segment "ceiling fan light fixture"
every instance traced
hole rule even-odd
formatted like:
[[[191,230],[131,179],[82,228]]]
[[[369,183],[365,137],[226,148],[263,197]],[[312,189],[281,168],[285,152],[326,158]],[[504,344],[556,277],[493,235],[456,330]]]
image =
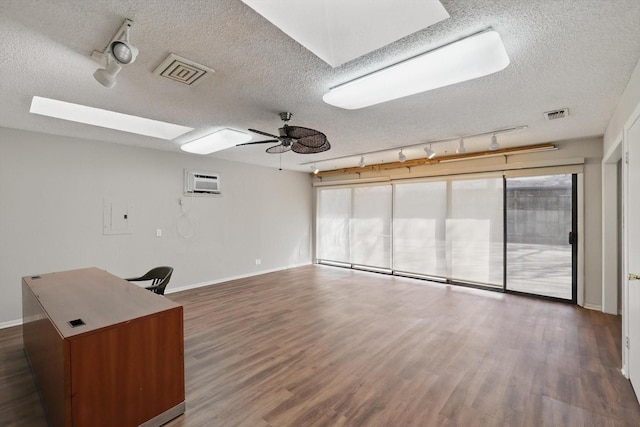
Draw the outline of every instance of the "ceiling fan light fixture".
[[[278,129],[279,135],[275,135],[255,129],[249,129],[249,131],[271,138],[266,140],[241,143],[235,145],[251,145],[271,143],[280,143],[265,150],[268,154],[281,154],[288,151],[292,151],[298,154],[313,154],[323,152],[329,150],[331,146],[325,134],[316,130],[299,126],[291,126],[286,123],[292,118],[292,113],[288,112],[281,112],[280,117],[284,124],[281,128]]]
[[[494,134],[493,133],[491,140],[491,142],[489,146],[489,150],[494,151],[499,149],[500,147],[499,143],[497,141],[497,136]]]
[[[426,154],[428,159],[431,159],[435,157],[437,153],[436,152],[432,150],[431,145],[430,143],[428,146],[424,148],[424,150]]]
[[[223,150],[251,140],[251,136],[244,132],[228,128],[224,128],[198,139],[189,142],[180,146],[183,151],[195,154],[207,155],[217,151]]]
[[[493,30],[487,30],[433,50],[332,88],[323,96],[323,100],[330,105],[346,109],[358,109],[396,99],[493,74],[507,67],[510,61],[499,34]]]
[[[457,154],[461,154],[466,153],[466,149],[464,145],[464,139],[460,139],[459,141],[459,145],[456,151]]]

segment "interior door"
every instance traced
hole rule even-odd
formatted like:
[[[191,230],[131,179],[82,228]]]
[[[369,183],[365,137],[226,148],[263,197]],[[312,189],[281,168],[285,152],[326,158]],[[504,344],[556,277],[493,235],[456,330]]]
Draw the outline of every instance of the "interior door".
[[[627,209],[625,222],[626,228],[627,266],[626,270],[628,291],[628,318],[629,376],[637,395],[640,395],[640,279],[640,240],[640,197],[637,197],[640,186],[640,115],[628,129],[625,141],[627,157],[625,164],[626,168],[626,182],[624,198]]]

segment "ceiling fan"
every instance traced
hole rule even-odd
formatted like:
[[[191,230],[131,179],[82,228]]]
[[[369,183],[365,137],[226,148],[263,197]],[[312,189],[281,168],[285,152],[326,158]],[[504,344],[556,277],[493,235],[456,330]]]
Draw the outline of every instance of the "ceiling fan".
[[[272,154],[280,154],[288,151],[292,151],[299,154],[308,154],[319,153],[330,149],[330,145],[325,134],[316,130],[297,126],[291,126],[286,123],[292,118],[292,113],[288,112],[281,112],[279,117],[283,120],[284,124],[279,130],[279,136],[274,135],[261,131],[253,129],[248,130],[274,139],[238,144],[237,146],[272,143],[279,142],[279,144],[267,148],[266,152]]]

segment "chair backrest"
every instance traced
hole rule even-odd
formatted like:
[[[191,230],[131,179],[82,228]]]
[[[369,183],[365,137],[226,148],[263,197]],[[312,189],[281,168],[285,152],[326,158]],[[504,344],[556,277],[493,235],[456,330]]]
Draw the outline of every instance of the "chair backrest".
[[[168,266],[159,266],[161,267],[156,267],[150,270],[142,276],[137,278],[126,280],[133,281],[148,281],[150,280],[152,284],[145,289],[147,289],[164,296],[165,289],[169,282],[173,272],[173,268]]]
[[[162,267],[157,267],[149,271],[155,276],[152,282],[153,289],[150,289],[154,292],[161,295],[164,295],[164,291],[170,280],[171,276],[173,272],[173,268],[168,266],[160,266]]]

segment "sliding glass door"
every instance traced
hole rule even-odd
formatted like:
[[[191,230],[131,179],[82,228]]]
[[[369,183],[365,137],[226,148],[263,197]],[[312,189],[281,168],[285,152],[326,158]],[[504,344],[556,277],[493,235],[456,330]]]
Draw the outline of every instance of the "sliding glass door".
[[[475,285],[566,300],[575,302],[577,278],[576,202],[577,174],[514,177],[509,172],[504,175],[493,173],[447,177],[389,184],[318,189],[316,259],[321,262],[440,280],[456,284]]]
[[[327,261],[343,263],[350,263],[351,256],[350,241],[351,232],[350,228],[352,212],[352,188],[339,188],[337,189],[322,189],[318,194],[316,219],[317,223],[317,231],[316,235],[317,245],[317,258]]]
[[[350,188],[331,188],[319,190],[317,212],[317,258],[322,261],[343,264],[351,266],[369,267],[375,270],[391,270],[391,241],[392,189],[391,185],[380,185],[378,186],[362,186]]]
[[[393,270],[401,272],[445,279],[455,282],[503,288],[503,178],[495,175],[487,177],[395,184],[393,243]]]
[[[446,251],[446,228],[448,183],[443,181],[402,184],[395,185],[395,196],[393,230],[393,262],[394,270],[416,274],[440,277],[447,277],[449,272]]]
[[[576,176],[569,174],[511,178],[506,178],[506,289],[514,291],[568,300],[576,302],[576,281],[575,266],[577,257],[576,232]]]

